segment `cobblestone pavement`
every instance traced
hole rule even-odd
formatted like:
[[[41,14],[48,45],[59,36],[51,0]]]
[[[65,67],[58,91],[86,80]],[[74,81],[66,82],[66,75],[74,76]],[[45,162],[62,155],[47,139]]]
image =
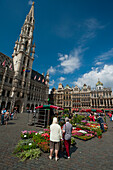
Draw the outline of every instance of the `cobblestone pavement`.
[[[43,153],[39,160],[28,160],[24,162],[20,162],[18,158],[13,155],[12,152],[13,152],[15,147],[20,139],[20,132],[23,130],[39,130],[41,129],[33,126],[29,126],[27,125],[28,121],[28,117],[27,113],[22,113],[24,114],[18,114],[18,119],[16,120],[11,120],[9,121],[7,127],[6,125],[0,126],[0,170],[17,170],[15,169],[22,170],[54,170],[85,170],[112,170],[113,168],[113,122],[110,122],[108,118],[107,117],[108,128],[108,132],[104,133],[102,138],[100,139],[96,138],[96,137],[91,140],[87,141],[83,141],[76,139],[76,146],[71,148],[71,159],[68,160],[63,158],[60,154],[60,159],[57,163],[54,159],[49,161],[48,156],[50,154],[44,153]]]

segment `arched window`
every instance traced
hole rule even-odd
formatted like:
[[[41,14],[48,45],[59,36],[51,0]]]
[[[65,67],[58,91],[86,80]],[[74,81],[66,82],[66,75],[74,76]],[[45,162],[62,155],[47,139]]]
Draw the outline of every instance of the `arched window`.
[[[23,60],[23,66],[25,63],[25,56]]]
[[[28,59],[27,67],[29,67],[29,61]]]
[[[25,42],[25,46],[24,50],[26,51],[27,49],[28,41]]]
[[[30,31],[30,27],[28,27],[28,30],[27,35],[29,35]]]
[[[32,21],[32,17],[30,17],[30,23]]]

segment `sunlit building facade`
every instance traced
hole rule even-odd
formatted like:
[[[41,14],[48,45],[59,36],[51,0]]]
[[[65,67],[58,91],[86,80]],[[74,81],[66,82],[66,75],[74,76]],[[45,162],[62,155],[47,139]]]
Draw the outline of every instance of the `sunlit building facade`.
[[[72,112],[77,111],[79,111],[84,108],[84,109],[97,108],[104,109],[113,108],[113,97],[111,88],[107,88],[103,87],[103,83],[102,83],[99,81],[98,81],[95,89],[91,89],[91,87],[84,84],[82,88],[80,88],[76,85],[75,87],[69,87],[69,85],[66,85],[66,87],[62,87],[64,86],[60,83],[59,84],[58,89],[53,88],[50,95],[50,103],[51,103],[58,106],[68,110]]]

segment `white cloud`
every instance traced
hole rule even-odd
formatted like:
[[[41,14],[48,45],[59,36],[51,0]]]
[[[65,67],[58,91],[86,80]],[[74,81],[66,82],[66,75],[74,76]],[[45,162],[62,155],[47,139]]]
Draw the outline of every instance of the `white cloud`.
[[[94,31],[98,29],[102,29],[106,27],[105,26],[100,24],[98,20],[95,18],[89,18],[91,19],[87,19],[85,22],[85,26],[86,25],[89,31]]]
[[[103,62],[98,62],[94,65],[98,65],[98,66],[103,64]]]
[[[78,49],[74,49],[68,56],[67,54],[63,55],[62,60],[59,61],[61,61],[60,65],[63,70],[62,72],[65,74],[73,73],[77,68],[78,70],[81,64],[80,59],[82,56],[82,54],[84,50],[80,48],[76,48]]]
[[[51,82],[50,80],[49,86],[53,86],[55,82],[53,79]]]
[[[48,70],[50,72],[48,73],[54,74],[56,71],[56,69],[51,66]]]
[[[28,3],[30,5],[32,5],[33,1],[31,0],[29,0]]]
[[[60,53],[58,53],[59,59],[57,60],[61,61],[65,61],[63,60],[68,59],[68,55],[66,54],[64,55]]]
[[[67,78],[61,77],[59,79],[61,82],[65,80]]]
[[[110,50],[96,57],[98,59],[101,61],[105,60],[109,60],[108,59],[113,57],[113,48],[110,49]]]
[[[76,84],[80,87],[82,87],[84,83],[85,84],[92,86],[90,87],[95,87],[95,86],[97,82],[99,77],[100,81],[104,84],[104,87],[111,87],[113,90],[113,65],[104,65],[103,69],[99,70],[99,68],[94,69],[94,67],[89,73],[85,73],[81,78],[78,78],[78,80],[72,83],[75,84]]]
[[[91,18],[86,20],[85,21],[82,25],[81,23],[81,27],[83,27],[85,31],[80,40],[79,43],[83,45],[84,43],[91,39],[95,38],[96,35],[98,30],[101,30],[105,28],[105,25],[101,25],[99,21],[95,18]]]

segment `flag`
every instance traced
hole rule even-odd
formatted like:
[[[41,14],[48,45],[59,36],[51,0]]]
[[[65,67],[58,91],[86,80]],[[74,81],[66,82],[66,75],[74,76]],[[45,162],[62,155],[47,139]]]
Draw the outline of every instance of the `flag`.
[[[44,81],[44,79],[42,79],[42,84]]]
[[[38,80],[39,82],[41,79],[41,77],[39,77]]]
[[[5,65],[6,60],[4,60],[4,63],[3,61],[2,66],[6,66]]]
[[[35,75],[34,80],[36,80],[37,76],[38,75]]]
[[[46,86],[47,84],[47,79],[45,82]]]
[[[25,72],[30,72],[30,70],[25,70]]]
[[[12,71],[12,62],[9,66],[9,67]]]

